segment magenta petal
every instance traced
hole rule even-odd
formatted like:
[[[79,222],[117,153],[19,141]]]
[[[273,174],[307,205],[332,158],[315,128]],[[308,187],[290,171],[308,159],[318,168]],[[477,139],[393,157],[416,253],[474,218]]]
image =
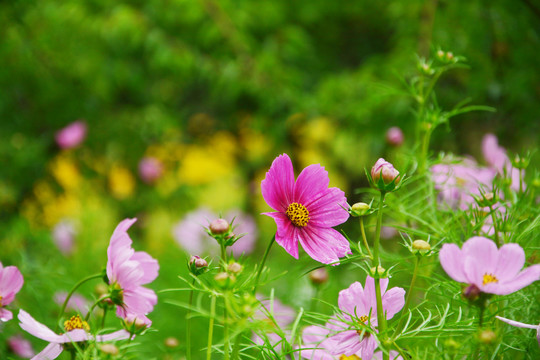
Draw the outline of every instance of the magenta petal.
[[[0,292],[3,297],[0,303],[0,305],[6,305],[12,302],[14,298],[16,293],[18,293],[22,286],[24,281],[21,273],[17,267],[13,266],[6,266],[0,273]]]
[[[347,210],[348,206],[346,197],[345,197],[344,192],[339,189],[334,187],[335,188],[326,189],[320,193],[318,197],[313,198],[308,202],[304,203],[310,214],[309,224],[319,227],[332,227],[344,223],[349,218],[349,214]]]
[[[295,181],[293,167],[291,160],[286,153],[277,157],[273,162],[265,178],[261,183],[261,189],[263,197],[267,203],[275,210],[285,212],[289,204],[293,202],[293,194]]]
[[[339,258],[351,253],[349,242],[342,234],[332,228],[320,228],[312,227],[308,225],[308,226],[300,230],[300,243],[306,252],[315,260],[326,264],[337,263],[333,265],[338,265]]]
[[[265,213],[263,214],[269,216],[274,219],[276,223],[277,229],[275,237],[277,243],[281,246],[291,255],[298,260],[298,231],[296,227],[290,221],[285,214],[281,213]]]
[[[499,281],[504,282],[508,280],[512,280],[519,272],[522,268],[525,263],[525,254],[522,248],[517,244],[505,244],[500,248],[498,257],[498,261],[495,268],[494,274],[498,279]]]
[[[464,283],[468,280],[463,272],[464,264],[464,258],[461,249],[455,244],[444,244],[441,249],[439,253],[439,258],[441,265],[445,271],[453,280]]]
[[[50,343],[50,344],[46,346],[43,350],[31,359],[32,360],[50,360],[55,359],[62,353],[63,349],[62,345],[55,343]]]
[[[307,203],[320,194],[328,189],[329,181],[328,173],[325,168],[317,164],[313,164],[303,169],[303,170],[298,177],[294,187],[294,196],[293,201],[303,204]]]
[[[13,317],[13,315],[11,311],[4,308],[0,307],[0,320],[1,322],[5,322],[10,321]]]

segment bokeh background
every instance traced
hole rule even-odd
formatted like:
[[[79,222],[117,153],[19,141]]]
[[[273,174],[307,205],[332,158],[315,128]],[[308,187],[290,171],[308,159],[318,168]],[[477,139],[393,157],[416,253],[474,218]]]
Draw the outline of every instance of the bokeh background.
[[[161,274],[152,287],[157,290],[182,286],[176,275],[186,273],[187,252],[172,230],[191,212],[204,207],[215,214],[225,214],[232,210],[252,216],[254,223],[254,260],[245,259],[248,264],[257,262],[275,228],[271,220],[257,214],[267,210],[258,187],[274,157],[286,151],[293,159],[297,171],[311,163],[321,163],[330,173],[331,185],[344,189],[351,203],[359,200],[357,189],[367,185],[363,170],[383,155],[393,160],[411,150],[413,131],[412,101],[402,82],[416,75],[417,56],[431,58],[438,48],[466,58],[469,69],[455,69],[442,77],[436,89],[440,106],[446,110],[468,97],[472,103],[493,106],[497,112],[473,112],[456,118],[433,134],[432,150],[474,155],[480,160],[480,140],[486,132],[496,133],[502,146],[517,154],[537,146],[540,139],[540,3],[533,1],[403,1],[172,0],[118,1],[24,0],[0,2],[0,260],[6,265],[19,265],[27,281],[17,301],[40,321],[53,320],[58,307],[51,301],[56,291],[69,289],[79,278],[100,271],[106,261],[106,246],[116,224],[127,216],[140,219],[131,233],[137,249],[147,251],[160,260]],[[186,294],[160,293],[160,302],[151,317],[157,330],[144,337],[136,352],[142,359],[176,352],[165,348],[162,340],[171,335],[183,339],[184,310],[167,304],[167,298],[186,299]],[[286,289],[276,290],[284,301],[297,307],[310,302],[313,290],[302,275],[314,262],[308,258],[296,263],[281,249],[276,248],[269,264],[292,271],[285,281],[305,295],[296,296]],[[80,118],[87,126],[85,141],[73,149],[62,149],[54,139],[59,130]],[[53,229],[67,223],[75,243],[69,252],[61,252]],[[383,136],[392,125],[402,127],[406,141],[401,148],[390,148]],[[150,157],[159,163],[159,176],[149,181],[139,173],[140,160]],[[80,291],[90,299],[94,286],[89,284]],[[328,301],[335,301],[336,292],[328,291]],[[17,333],[15,325],[4,331]]]

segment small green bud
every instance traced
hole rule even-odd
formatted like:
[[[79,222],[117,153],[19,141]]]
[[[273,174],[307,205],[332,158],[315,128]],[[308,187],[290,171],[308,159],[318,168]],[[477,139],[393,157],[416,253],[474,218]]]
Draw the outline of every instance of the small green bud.
[[[105,354],[113,356],[115,356],[119,354],[119,349],[113,344],[101,344],[99,348],[102,353]]]
[[[242,265],[236,262],[232,262],[234,263],[229,264],[227,268],[227,270],[228,272],[236,275],[242,272],[243,268]]]
[[[357,217],[364,216],[368,214],[371,208],[369,204],[363,202],[359,202],[352,205],[350,210],[350,214],[353,216]]]
[[[493,344],[496,341],[497,337],[496,333],[494,331],[487,329],[482,331],[481,331],[479,335],[478,336],[478,340],[482,343],[483,343],[487,345]]]
[[[164,341],[165,346],[169,348],[175,348],[179,346],[179,342],[177,338],[173,337],[167,337]]]
[[[481,197],[475,197],[475,200],[480,207],[491,207],[497,203],[498,201],[498,197],[492,192],[488,192],[490,193],[481,193]]]
[[[423,240],[414,240],[412,244],[412,253],[416,255],[416,254],[425,255],[430,253],[431,251],[431,246],[427,241]]]
[[[377,268],[373,267],[370,269],[371,276],[375,278],[379,278],[386,277],[385,275],[386,269],[379,265]]]
[[[321,285],[327,282],[329,277],[329,275],[327,269],[323,267],[310,272],[309,277],[310,281],[315,285]]]
[[[232,274],[230,274],[226,272],[220,272],[214,276],[214,280],[218,283],[217,284],[223,288],[228,288],[236,282],[236,277]]]

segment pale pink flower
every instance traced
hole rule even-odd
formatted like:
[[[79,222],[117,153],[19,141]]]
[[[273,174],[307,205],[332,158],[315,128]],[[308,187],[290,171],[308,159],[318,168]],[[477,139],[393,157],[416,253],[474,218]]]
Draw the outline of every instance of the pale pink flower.
[[[351,253],[350,246],[346,238],[333,228],[349,219],[349,213],[345,210],[348,206],[344,192],[337,188],[328,188],[329,180],[327,171],[321,166],[317,164],[306,167],[295,180],[292,162],[286,153],[275,158],[261,185],[262,195],[268,205],[277,212],[263,213],[275,219],[277,227],[275,238],[277,243],[283,247],[289,254],[298,259],[298,241],[310,257],[322,263],[328,264],[338,262],[339,258]]]
[[[496,318],[512,326],[523,328],[534,329],[536,330],[537,340],[540,347],[540,324],[534,325],[523,323],[513,320],[498,316],[496,316]]]
[[[130,334],[125,330],[121,330],[108,334],[95,336],[88,332],[89,328],[87,323],[79,318],[75,317],[65,322],[67,326],[66,333],[58,335],[46,326],[37,321],[25,311],[21,309],[18,314],[19,324],[22,329],[34,336],[38,338],[50,342],[42,351],[32,358],[32,360],[51,360],[56,358],[61,354],[64,349],[64,344],[68,344],[73,342],[94,341],[100,342],[121,340],[129,338]]]
[[[401,146],[404,140],[404,136],[402,130],[398,127],[392,127],[387,130],[385,137],[387,142],[387,143],[393,146]]]
[[[149,184],[153,183],[159,179],[163,174],[164,170],[162,162],[158,159],[153,157],[144,157],[140,161],[138,166],[139,174],[141,178],[144,182]]]
[[[157,297],[154,291],[142,286],[153,281],[158,276],[159,265],[157,261],[145,252],[135,252],[132,247],[132,241],[127,232],[129,228],[137,219],[125,219],[116,227],[110,241],[110,244],[107,251],[108,259],[106,270],[108,279],[113,292],[112,301],[119,306],[117,308],[117,316],[124,318],[131,314],[137,317],[144,316],[153,310],[154,305],[157,303]]]
[[[521,271],[525,262],[525,254],[522,248],[517,244],[505,244],[499,250],[492,240],[482,237],[473,237],[466,241],[461,249],[455,244],[444,244],[441,249],[439,255],[441,266],[451,278],[459,282],[469,284],[471,289],[477,289],[481,292],[502,295],[509,294],[519,290],[540,279],[540,264],[530,266]]]
[[[62,254],[66,256],[72,254],[74,246],[74,241],[76,234],[76,230],[74,225],[72,221],[67,220],[63,220],[58,223],[54,226],[52,235],[54,242]]]
[[[10,351],[19,357],[24,358],[31,358],[35,355],[35,351],[34,351],[30,342],[26,339],[25,339],[19,334],[11,337],[7,340],[7,344]]]
[[[231,246],[231,250],[234,256],[239,256],[242,254],[250,254],[254,249],[256,240],[258,236],[258,229],[253,216],[243,212],[241,210],[235,209],[236,210],[231,210],[223,217],[231,223],[234,229],[234,233],[237,235],[244,235]]]
[[[72,311],[81,313],[84,317],[87,314],[90,304],[89,300],[82,296],[78,294],[74,293],[70,298],[66,306],[66,311]],[[62,306],[67,296],[67,292],[63,291],[54,293],[54,301],[57,305]]]
[[[313,360],[340,360],[344,359],[344,354],[334,355],[331,350],[332,342],[327,341],[331,335],[331,331],[320,326],[309,326],[303,330],[302,336],[303,346],[300,350],[300,354],[302,358]],[[391,360],[404,360],[397,351],[390,351],[389,358]],[[373,357],[378,360],[383,360],[382,352],[378,351],[373,354]],[[360,359],[361,359],[362,354],[360,350],[353,355]]]
[[[326,324],[326,328],[332,331],[332,335],[325,341],[327,349],[334,355],[340,355],[351,356],[360,353],[360,357],[365,360],[371,360],[378,345],[375,336],[377,324],[377,308],[375,286],[375,280],[368,276],[364,287],[358,282],[353,283],[348,289],[340,291],[338,301],[341,314],[333,318]],[[405,290],[396,286],[387,291],[389,279],[380,279],[380,284],[382,296],[382,305],[386,319],[390,319],[403,308],[405,302],[404,298]]]
[[[216,216],[211,210],[203,207],[189,213],[178,223],[173,227],[173,235],[178,244],[189,254],[209,254],[214,255],[219,252],[219,244],[212,238],[208,235],[205,229]]]
[[[24,282],[23,277],[20,271],[14,266],[10,266],[4,267],[0,261],[0,322],[6,322],[12,319],[13,315],[12,312],[6,309],[5,306],[9,305],[14,299],[16,294],[20,291]]]
[[[56,141],[59,147],[63,149],[68,149],[76,147],[81,144],[84,140],[86,136],[87,130],[87,126],[85,122],[81,120],[77,120],[57,132],[55,136]]]
[[[492,168],[496,170],[498,174],[502,176],[507,175],[511,177],[511,188],[515,190],[519,190],[520,170],[513,167],[509,158],[508,158],[506,150],[498,145],[498,140],[496,136],[492,134],[486,134],[482,141],[482,149],[483,155],[486,161]]]
[[[381,176],[385,184],[390,184],[395,178],[395,183],[398,184],[400,180],[399,171],[395,169],[393,165],[389,162],[382,158],[379,158],[372,168],[371,171],[371,176],[375,184],[377,184]]]

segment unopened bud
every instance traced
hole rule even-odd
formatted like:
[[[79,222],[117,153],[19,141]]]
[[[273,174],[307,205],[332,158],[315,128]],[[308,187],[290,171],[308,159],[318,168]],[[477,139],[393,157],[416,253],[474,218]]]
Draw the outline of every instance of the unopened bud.
[[[113,344],[103,344],[99,347],[101,351],[101,352],[105,354],[115,356],[119,354],[119,349]]]
[[[436,52],[438,58],[442,60],[444,58],[445,54],[445,52],[441,50],[438,50],[437,53]]]
[[[413,253],[416,253],[425,254],[431,250],[431,246],[427,241],[421,240],[414,240],[412,244]]]
[[[479,297],[481,293],[480,289],[476,286],[476,285],[472,284],[464,288],[462,292],[463,297],[464,297],[470,301],[476,301]]]
[[[452,52],[447,52],[446,55],[447,60],[451,61],[452,60],[454,59],[454,56]]]
[[[189,263],[191,267],[193,265],[197,268],[203,268],[208,266],[208,264],[206,260],[199,257],[200,256],[194,255],[190,258],[190,259]]]
[[[378,268],[373,267],[370,269],[372,276],[378,278],[383,276],[386,270],[381,266],[380,265],[376,267]]]
[[[399,183],[400,179],[399,173],[390,162],[387,161],[380,157],[371,170],[371,176],[373,181],[376,185],[382,177],[383,182],[387,185],[393,182],[397,185]]]
[[[483,330],[479,335],[478,337],[479,341],[487,345],[492,344],[496,341],[497,337],[496,333],[494,331],[490,330]]]
[[[386,140],[388,144],[392,146],[397,146],[395,147],[402,145],[402,144],[404,140],[404,136],[402,130],[398,127],[390,127],[386,133]]]
[[[350,214],[357,217],[366,215],[369,211],[370,209],[370,205],[366,203],[362,202],[359,202],[352,205],[350,210]]]
[[[230,228],[229,223],[224,219],[216,219],[210,223],[209,228],[212,234],[215,235],[219,235],[224,234],[228,232]]]
[[[221,272],[217,274],[216,274],[214,278],[218,285],[224,288],[226,288],[233,284],[236,280],[236,277],[232,274],[230,274],[226,272]]]
[[[167,337],[164,342],[165,346],[169,348],[175,348],[179,346],[179,340],[174,337]]]
[[[481,193],[481,197],[475,197],[475,199],[477,203],[480,207],[490,207],[496,204],[498,200],[496,195],[492,192],[488,192],[490,193]]]
[[[236,262],[232,262],[234,263],[229,264],[227,268],[227,271],[230,273],[235,274],[239,274],[243,269],[242,265]]]
[[[324,268],[320,268],[313,271],[309,274],[309,278],[312,283],[316,285],[320,285],[325,283],[328,281],[329,275],[327,269],[323,267]]]

